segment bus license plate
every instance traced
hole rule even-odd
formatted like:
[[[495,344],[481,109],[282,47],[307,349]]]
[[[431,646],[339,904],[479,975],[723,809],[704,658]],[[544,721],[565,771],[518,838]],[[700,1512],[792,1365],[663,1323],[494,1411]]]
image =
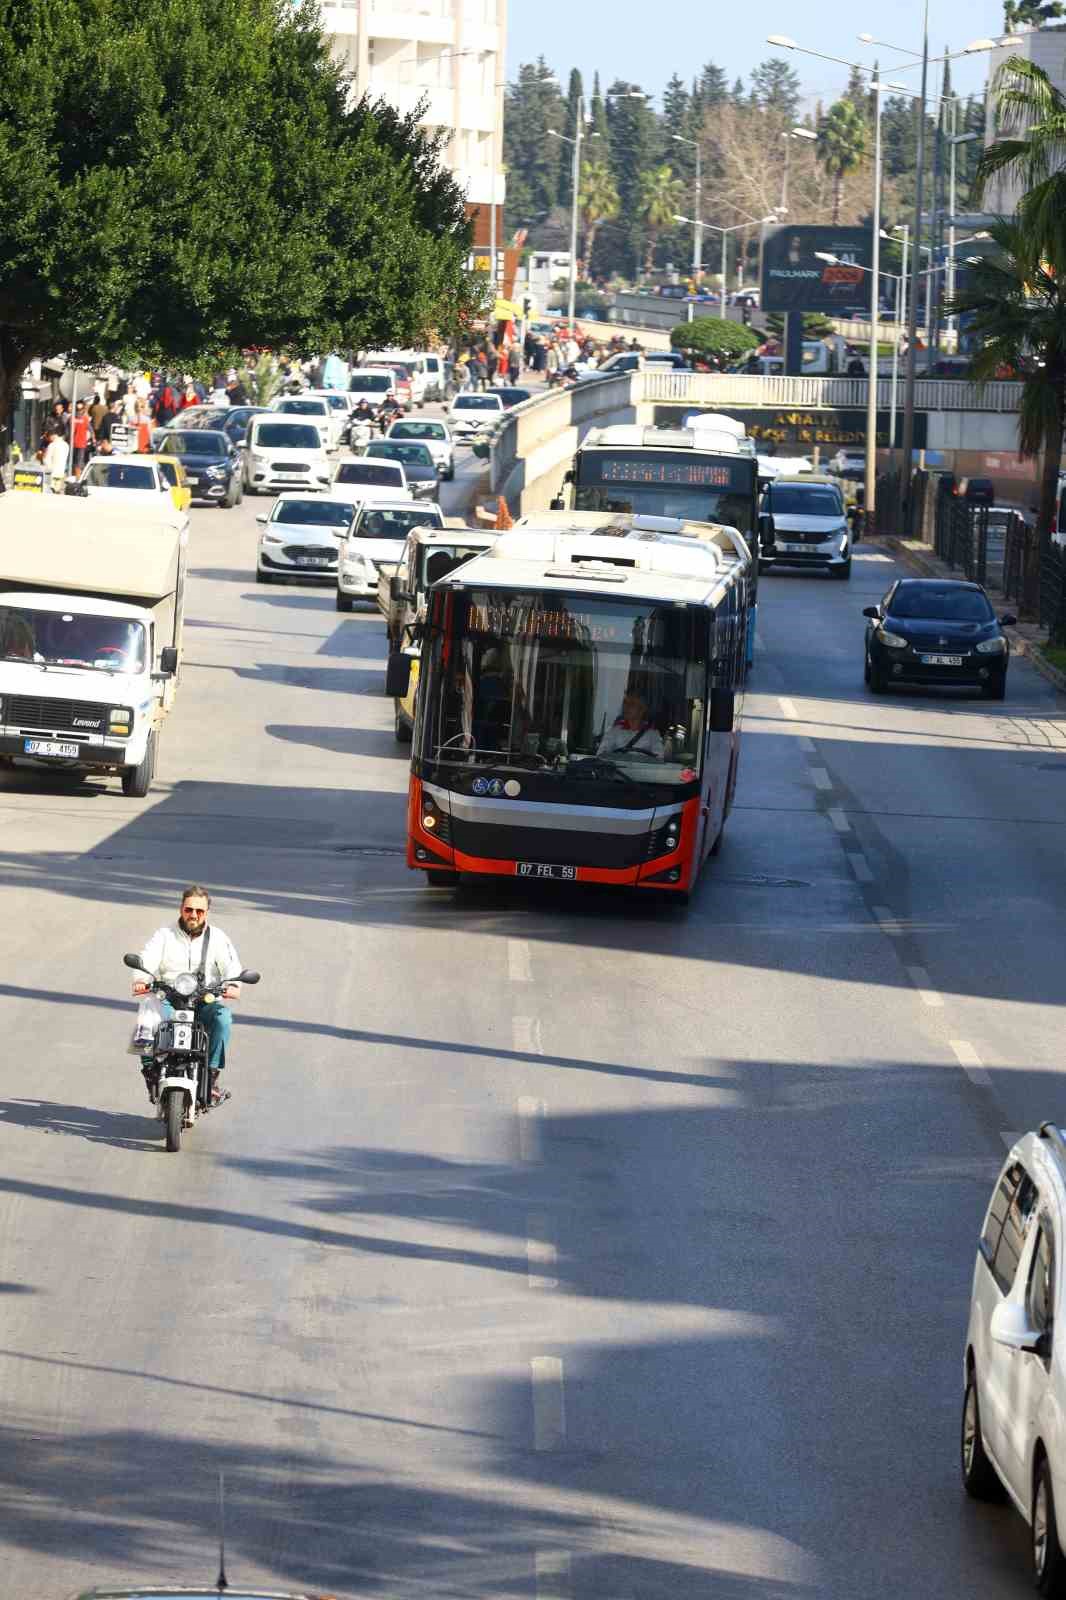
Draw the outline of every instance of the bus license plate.
[[[515,875],[528,878],[549,879],[571,881],[576,880],[577,867],[564,865],[525,862],[517,862]]]
[[[78,757],[81,747],[77,744],[70,744],[37,739],[25,739],[24,744],[24,750],[26,754],[70,759]]]

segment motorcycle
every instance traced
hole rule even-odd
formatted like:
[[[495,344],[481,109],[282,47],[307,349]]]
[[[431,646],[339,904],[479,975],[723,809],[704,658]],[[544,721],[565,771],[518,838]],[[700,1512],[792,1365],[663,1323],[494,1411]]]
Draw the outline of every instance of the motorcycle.
[[[376,418],[372,417],[353,418],[350,426],[348,440],[349,446],[354,451],[362,451],[372,440]]]
[[[125,954],[123,964],[150,979],[146,990],[171,1006],[172,1016],[160,1022],[155,1038],[152,1077],[148,1083],[158,1119],[164,1124],[167,1152],[180,1152],[182,1131],[193,1126],[197,1118],[212,1109],[207,1030],[195,1021],[196,1007],[218,986],[197,973],[181,973],[169,984],[146,973],[137,954]],[[244,971],[230,982],[254,985],[261,981],[259,972]]]

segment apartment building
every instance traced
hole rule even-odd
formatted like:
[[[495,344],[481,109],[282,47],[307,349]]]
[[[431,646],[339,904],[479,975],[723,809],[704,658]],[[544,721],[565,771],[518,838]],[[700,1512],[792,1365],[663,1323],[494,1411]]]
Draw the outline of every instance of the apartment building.
[[[998,70],[1012,56],[1020,57],[1033,63],[1047,73],[1053,85],[1061,92],[1066,93],[1066,25],[1053,25],[1047,27],[1026,29],[1006,36],[996,49],[988,53],[988,75],[986,97],[986,147],[994,143],[1003,134],[996,120],[994,87]],[[982,210],[987,214],[1009,216],[1016,211],[1023,187],[1018,179],[999,175],[988,185]]]
[[[497,208],[495,237],[502,247],[505,182],[502,170],[503,81],[506,38],[506,0],[326,0],[321,9],[325,28],[332,37],[334,56],[353,77],[355,94],[385,99],[405,113],[424,101],[423,124],[446,134],[445,157],[475,216],[475,243],[484,246],[491,240],[490,206]]]

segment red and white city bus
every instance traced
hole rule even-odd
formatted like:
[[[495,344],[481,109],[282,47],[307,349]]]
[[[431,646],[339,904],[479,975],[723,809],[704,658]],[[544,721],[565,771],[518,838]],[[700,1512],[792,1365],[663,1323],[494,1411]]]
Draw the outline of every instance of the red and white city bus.
[[[460,873],[647,887],[687,897],[707,856],[717,851],[737,777],[751,554],[735,530],[677,520],[614,514],[592,528],[588,518],[549,513],[530,518],[431,588],[424,632],[409,795],[407,861],[434,885],[454,884]],[[410,661],[398,654],[390,658],[388,693],[402,693]]]

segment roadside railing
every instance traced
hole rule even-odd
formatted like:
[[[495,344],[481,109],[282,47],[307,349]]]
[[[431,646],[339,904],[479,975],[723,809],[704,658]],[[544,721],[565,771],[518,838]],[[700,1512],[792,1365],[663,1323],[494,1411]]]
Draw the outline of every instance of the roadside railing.
[[[646,402],[668,402],[713,408],[715,404],[804,410],[859,409],[866,407],[868,383],[866,377],[763,376],[675,371],[658,372],[650,369],[643,372],[643,397]],[[953,379],[918,379],[915,388],[915,403],[918,410],[976,411],[1011,414],[1018,411],[1022,385],[1000,380],[981,385]],[[891,379],[877,380],[877,406],[881,411],[891,408]],[[897,387],[897,402],[903,403]]]

